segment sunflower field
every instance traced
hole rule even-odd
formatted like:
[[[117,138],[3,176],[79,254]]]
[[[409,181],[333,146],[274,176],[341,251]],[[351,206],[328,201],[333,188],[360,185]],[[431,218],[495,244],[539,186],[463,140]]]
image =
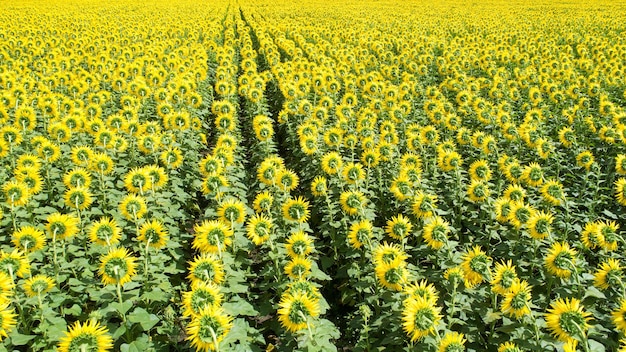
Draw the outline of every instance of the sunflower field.
[[[429,1],[287,1],[95,0],[0,1],[0,351],[425,351],[429,352],[626,351],[626,3],[619,1]]]

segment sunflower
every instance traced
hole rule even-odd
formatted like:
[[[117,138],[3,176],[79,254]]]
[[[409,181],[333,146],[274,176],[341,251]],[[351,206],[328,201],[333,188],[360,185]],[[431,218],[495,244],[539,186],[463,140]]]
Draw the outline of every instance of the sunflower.
[[[287,286],[287,290],[284,292],[294,295],[298,293],[302,293],[306,294],[309,298],[317,300],[321,297],[319,290],[314,284],[310,282],[305,279],[300,279],[295,281],[291,281]]]
[[[309,216],[309,202],[299,196],[296,198],[290,198],[283,203],[282,210],[283,216],[286,220],[298,222],[306,222]]]
[[[35,168],[33,169],[40,170],[41,168],[41,162],[38,156],[36,156],[32,154],[21,154],[16,161],[16,169],[31,168]]]
[[[312,264],[310,259],[303,257],[298,256],[293,258],[284,266],[284,271],[291,279],[295,280],[305,278],[310,274]]]
[[[102,277],[102,281],[105,285],[110,284],[116,284],[123,285],[126,283],[131,281],[133,276],[136,274],[136,258],[130,255],[127,249],[123,248],[111,248],[107,254],[101,257],[100,262],[99,273]]]
[[[199,170],[202,176],[207,176],[213,173],[221,174],[223,170],[223,166],[221,161],[217,158],[210,155],[206,155],[199,163]]]
[[[347,163],[343,168],[342,175],[344,181],[348,184],[356,184],[364,180],[366,175],[361,163]]]
[[[614,184],[615,188],[614,187],[615,193],[615,197],[617,201],[620,205],[626,206],[626,178],[618,178],[620,179],[616,180]]]
[[[124,184],[128,192],[133,193],[143,194],[144,190],[151,188],[151,181],[150,176],[145,168],[134,168],[125,175],[124,180]]]
[[[617,232],[619,227],[615,221],[602,221],[597,223],[597,231],[603,236],[599,237],[600,241],[600,245],[604,250],[609,251],[616,251],[618,248],[618,239],[620,238]]]
[[[423,232],[423,237],[429,247],[433,249],[438,250],[442,248],[446,244],[448,239],[448,235],[450,231],[450,227],[448,223],[442,218],[438,216],[433,217],[424,225]]]
[[[305,257],[309,254],[314,250],[313,240],[305,233],[302,231],[297,231],[290,235],[286,242],[286,247],[287,253],[290,258]]]
[[[522,352],[522,351],[515,343],[509,342],[505,342],[507,343],[500,344],[497,352]]]
[[[27,257],[21,252],[14,250],[10,253],[5,252],[0,250],[0,272],[2,272],[9,276],[13,281],[16,275],[23,278],[30,273],[30,264]]]
[[[543,239],[549,236],[551,232],[551,224],[554,218],[551,214],[546,213],[542,211],[535,211],[528,220],[527,225],[531,237],[537,240]]]
[[[353,190],[343,192],[340,196],[340,203],[342,208],[345,213],[352,216],[357,215],[362,212],[365,206],[367,199],[363,193],[359,191]]]
[[[90,320],[83,324],[77,321],[74,325],[70,327],[63,337],[59,340],[58,349],[59,352],[70,352],[82,350],[91,350],[101,352],[110,351],[113,347],[113,339],[108,333],[108,329],[94,320]]]
[[[594,222],[587,222],[584,227],[581,233],[581,241],[585,248],[590,249],[594,249],[601,246],[604,241],[603,235],[599,228],[598,223]]]
[[[612,317],[613,324],[615,325],[617,330],[622,334],[626,334],[626,299],[622,298],[619,304],[619,308],[611,313]]]
[[[492,287],[492,291],[496,293],[501,295],[505,295],[510,290],[513,283],[517,278],[517,274],[511,260],[505,262],[503,261],[495,265],[493,276],[491,282]]]
[[[521,280],[518,278],[514,278],[507,292],[503,294],[503,299],[501,303],[501,309],[502,313],[506,314],[510,317],[515,317],[516,319],[520,319],[526,315],[531,314],[530,306],[531,298],[531,288],[525,280]]]
[[[104,153],[94,153],[92,157],[90,165],[90,169],[103,175],[108,175],[113,172],[114,166],[113,159],[112,161],[111,157]]]
[[[365,165],[366,168],[373,168],[379,165],[380,159],[380,155],[377,149],[364,149],[362,153],[360,158],[361,162]]]
[[[3,184],[3,190],[5,194],[7,203],[11,206],[21,206],[26,205],[30,197],[29,186],[23,182],[11,181]]]
[[[505,190],[502,198],[506,198],[513,202],[522,202],[526,196],[526,191],[523,187],[518,184],[509,184]]]
[[[41,249],[45,246],[45,238],[44,233],[42,230],[35,228],[31,226],[25,226],[14,232],[13,231],[12,241],[16,248],[21,251],[27,254]]]
[[[512,209],[512,201],[506,198],[498,198],[494,203],[495,213],[497,221],[503,224],[509,222],[511,209]]]
[[[309,318],[316,318],[319,314],[319,303],[317,299],[311,298],[306,292],[285,292],[281,297],[279,308],[277,312],[279,316],[278,319],[283,327],[287,329],[290,332],[295,332],[307,328],[307,322]]]
[[[595,159],[593,155],[590,151],[586,150],[577,155],[576,158],[577,166],[585,168],[588,172],[595,161]]]
[[[230,226],[226,225],[222,220],[205,220],[200,224],[196,224],[194,227],[195,234],[192,247],[203,253],[221,253],[224,249],[232,244],[233,231]]]
[[[524,168],[522,172],[521,179],[529,185],[535,187],[540,186],[544,181],[544,176],[542,168],[540,167],[538,163],[533,162],[528,165]]]
[[[527,223],[535,211],[528,205],[523,202],[513,202],[509,214],[509,221],[515,228],[519,229]]]
[[[248,237],[254,244],[258,246],[269,240],[271,235],[272,231],[273,224],[272,219],[262,214],[256,214],[249,219],[246,228],[246,232]]]
[[[373,261],[376,266],[385,264],[394,265],[405,265],[405,261],[408,257],[398,244],[389,244],[385,243],[381,245],[380,244],[375,247],[372,254]]]
[[[402,319],[404,331],[411,337],[411,341],[418,341],[434,332],[441,317],[441,308],[435,306],[432,301],[419,297],[411,297],[403,301]]]
[[[224,175],[216,173],[211,173],[204,178],[201,185],[201,190],[204,195],[220,197],[222,193],[222,189],[229,186],[228,180]]]
[[[182,304],[184,308],[183,316],[190,317],[196,316],[207,306],[212,306],[215,308],[220,308],[222,300],[222,295],[218,286],[211,282],[196,281],[191,284],[191,291],[184,292],[182,296]]]
[[[566,148],[570,148],[575,142],[576,140],[575,138],[576,136],[572,128],[566,127],[564,127],[559,130],[558,135],[559,140]]]
[[[323,156],[322,155],[321,164],[322,170],[329,175],[334,175],[338,173],[342,169],[343,163],[341,156],[336,152],[329,152]]]
[[[487,161],[483,159],[473,162],[470,166],[468,172],[472,181],[489,181],[492,174]]]
[[[523,169],[518,161],[513,161],[505,165],[503,172],[508,181],[512,183],[516,183],[520,181],[522,178],[523,173],[524,169]]]
[[[161,248],[165,246],[168,240],[169,236],[167,231],[163,223],[160,220],[155,219],[148,221],[144,222],[139,229],[138,241],[145,243],[151,247],[156,249]]]
[[[455,332],[449,332],[444,335],[444,337],[440,340],[439,345],[438,352],[461,352],[465,351],[464,345],[466,341],[463,334]]]
[[[425,280],[421,280],[419,283],[415,283],[409,284],[404,287],[404,292],[411,298],[415,299],[420,298],[432,303],[433,305],[437,303],[438,299],[438,294],[436,288]]]
[[[123,197],[119,205],[120,211],[126,219],[135,221],[141,218],[145,215],[147,211],[147,207],[145,198],[141,196],[134,194],[130,194]]]
[[[26,280],[23,285],[25,293],[30,297],[37,296],[46,293],[55,287],[55,283],[53,279],[45,275],[36,275]]]
[[[619,260],[610,258],[603,262],[602,262],[597,270],[594,275],[594,285],[602,290],[606,290],[612,287],[620,287],[623,279],[623,269]]]
[[[485,181],[473,180],[468,187],[467,191],[470,201],[475,203],[479,203],[484,202],[488,198],[490,194],[490,189],[489,191],[488,185]]]
[[[65,193],[64,197],[65,205],[70,208],[73,208],[77,210],[83,210],[87,208],[91,205],[92,201],[92,196],[88,189],[82,186],[78,187],[69,188]]]
[[[257,194],[253,203],[253,207],[256,212],[258,213],[267,212],[269,213],[271,209],[273,202],[274,198],[270,192],[268,191],[264,191],[258,194]]]
[[[9,308],[9,302],[0,303],[0,341],[4,337],[8,337],[7,333],[11,331],[17,324],[16,317],[17,316],[12,309]]]
[[[565,193],[562,185],[559,181],[555,180],[550,180],[545,182],[542,187],[540,191],[542,196],[543,196],[544,200],[550,204],[557,206],[562,204],[565,199]]]
[[[16,179],[17,181],[26,185],[28,189],[29,194],[34,195],[39,194],[42,190],[43,180],[40,174],[39,175],[39,170],[32,167],[26,168],[15,169]]]
[[[560,341],[567,341],[571,339],[581,339],[585,338],[585,332],[589,327],[588,323],[591,314],[584,311],[580,301],[574,298],[568,299],[560,298],[551,304],[551,307],[545,315],[546,325],[553,335]]]
[[[419,218],[425,219],[433,216],[434,211],[436,207],[437,196],[435,195],[427,194],[420,191],[414,196],[412,203],[412,210],[414,215]]]
[[[0,304],[3,302],[10,302],[10,298],[14,293],[14,283],[10,276],[4,272],[0,270]]]
[[[225,223],[243,223],[245,219],[245,208],[244,204],[240,201],[234,198],[230,198],[219,203],[217,210],[217,214],[220,220]]]
[[[405,201],[413,192],[413,185],[411,181],[406,173],[401,172],[392,182],[390,189],[396,199],[401,202]]]
[[[61,151],[59,146],[47,140],[37,147],[37,152],[40,158],[44,159],[49,163],[53,163],[57,161],[61,156]]]
[[[327,181],[325,177],[321,176],[316,176],[314,180],[311,183],[311,191],[314,196],[319,197],[325,196],[327,193]]]
[[[561,278],[567,278],[571,276],[573,270],[575,270],[576,255],[576,251],[570,247],[567,242],[556,242],[551,247],[545,259],[545,263],[544,264],[548,271],[548,272]]]
[[[406,264],[402,261],[392,261],[394,262],[387,263],[381,262],[376,264],[375,269],[375,273],[379,283],[384,287],[390,290],[399,291],[403,291],[403,285],[407,282],[408,272],[406,269]]]
[[[160,158],[161,162],[166,166],[173,169],[177,169],[183,164],[184,160],[183,154],[181,150],[177,147],[171,147],[161,153]]]
[[[296,173],[290,170],[286,169],[280,169],[276,174],[276,181],[280,189],[285,192],[289,192],[293,190],[297,187],[299,182],[299,178]]]
[[[223,265],[218,258],[211,254],[206,254],[206,253],[195,257],[193,261],[188,262],[189,265],[188,270],[189,271],[188,278],[192,283],[198,281],[211,282],[217,285],[221,284],[224,280],[225,276]]]
[[[347,236],[348,242],[352,247],[352,248],[357,249],[361,248],[364,244],[369,243],[371,237],[373,233],[373,227],[370,221],[366,220],[362,220],[359,222],[355,222],[351,224],[350,229]]]
[[[63,182],[67,188],[83,187],[88,189],[90,186],[92,181],[91,176],[85,169],[81,168],[75,168],[65,174],[63,178]]]
[[[463,269],[465,279],[470,288],[486,280],[491,280],[491,271],[490,267],[492,261],[480,247],[481,246],[476,245],[466,253],[463,256],[463,262],[461,265]]]
[[[149,183],[153,190],[158,190],[162,188],[167,184],[168,180],[168,176],[165,170],[161,167],[154,165],[149,165],[144,168],[149,176]]]

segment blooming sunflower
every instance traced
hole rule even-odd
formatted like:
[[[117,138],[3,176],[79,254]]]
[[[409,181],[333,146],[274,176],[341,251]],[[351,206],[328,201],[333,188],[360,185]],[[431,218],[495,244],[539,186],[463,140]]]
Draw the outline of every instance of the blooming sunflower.
[[[39,194],[42,190],[43,180],[38,170],[32,167],[15,169],[16,179],[17,181],[26,185],[28,189],[29,194],[34,195]]]
[[[481,203],[485,201],[489,197],[490,191],[486,182],[481,180],[472,180],[469,186],[468,185],[467,193],[471,202],[477,203]]]
[[[439,345],[438,352],[461,352],[465,351],[464,345],[466,341],[463,334],[455,332],[449,332],[444,335],[444,337],[440,340]]]
[[[9,302],[0,303],[0,341],[4,337],[8,337],[7,333],[11,331],[15,327],[17,323],[16,319],[15,319],[17,315],[14,313],[13,309],[9,308]]]
[[[597,223],[597,230],[602,236],[598,239],[600,239],[600,246],[604,249],[608,251],[614,251],[618,249],[618,240],[619,236],[617,232],[619,227],[615,221],[602,221]]]
[[[626,334],[626,299],[622,298],[619,304],[619,308],[611,313],[613,323],[616,327],[617,330],[622,334]]]
[[[574,298],[568,299],[560,298],[551,304],[551,307],[545,315],[547,327],[556,338],[561,341],[567,341],[571,339],[580,339],[584,338],[585,332],[589,327],[588,323],[591,314],[584,311],[580,301]]]
[[[626,206],[626,178],[618,178],[620,179],[616,180],[614,184],[615,188],[614,187],[615,193],[615,197],[617,201],[620,205]]]
[[[10,253],[0,251],[0,271],[4,273],[14,280],[16,275],[23,278],[30,273],[30,264],[27,257],[21,252],[14,250]]]
[[[119,205],[120,211],[126,219],[135,221],[141,218],[145,215],[147,211],[147,207],[145,197],[134,194],[130,194],[123,197]]]
[[[533,214],[534,210],[528,205],[523,202],[512,202],[509,214],[509,221],[515,228],[519,229],[526,224]]]
[[[343,163],[341,156],[336,152],[329,152],[322,157],[321,161],[321,165],[322,169],[326,174],[330,175],[334,175],[338,173],[342,169]]]
[[[169,237],[168,233],[163,223],[159,220],[154,219],[149,221],[144,222],[139,229],[139,234],[137,238],[140,242],[147,243],[150,247],[157,248],[161,248],[165,246]]]
[[[404,287],[404,292],[409,295],[409,298],[420,298],[432,303],[433,305],[437,303],[438,299],[438,294],[436,289],[433,284],[429,283],[425,280],[421,280],[419,283],[415,283],[409,284]]]
[[[222,299],[222,295],[218,286],[211,282],[196,281],[191,284],[191,291],[185,292],[183,293],[182,304],[184,308],[183,315],[187,317],[192,317],[197,315],[208,305],[218,308],[221,306]]]
[[[110,351],[113,347],[113,339],[108,333],[108,329],[94,320],[90,320],[85,323],[75,322],[60,340],[58,346],[58,352],[70,352],[83,350],[87,351],[88,350],[101,352]]]
[[[222,173],[222,169],[223,169],[221,161],[217,158],[210,155],[206,155],[199,163],[199,169],[201,174],[206,177],[210,174],[214,173],[218,173],[218,174]]]
[[[149,175],[149,183],[153,190],[158,190],[164,187],[167,183],[169,178],[166,172],[162,167],[154,165],[149,165],[144,168],[146,173]]]
[[[188,270],[189,271],[188,278],[192,283],[198,281],[212,282],[217,285],[221,284],[224,280],[225,276],[223,265],[219,259],[211,254],[202,254],[195,257],[193,261],[188,262],[189,265]]]
[[[565,193],[562,185],[559,181],[555,180],[549,180],[544,183],[540,191],[542,196],[547,203],[557,206],[562,204],[565,199]]]
[[[134,168],[128,172],[124,178],[124,184],[129,193],[134,193],[143,194],[145,190],[151,188],[151,180],[149,174],[145,168]]]
[[[512,285],[517,277],[517,274],[511,260],[505,262],[503,261],[495,265],[493,276],[491,282],[492,287],[492,291],[498,294],[503,295],[507,293],[510,289]]]
[[[587,222],[584,227],[581,233],[581,241],[585,247],[585,248],[590,249],[594,249],[601,246],[604,241],[603,236],[598,227],[598,223],[594,222]]]
[[[433,249],[438,250],[444,246],[447,241],[450,230],[449,224],[442,218],[438,216],[436,216],[425,224],[423,230],[423,237],[429,247]]]
[[[597,270],[594,275],[594,286],[595,286],[603,290],[607,290],[611,287],[620,287],[620,283],[623,279],[623,269],[619,260],[610,258],[603,262],[602,262]]]
[[[262,214],[257,214],[250,218],[246,227],[246,232],[249,239],[256,245],[260,245],[269,239],[272,232],[273,223],[272,219]]]
[[[362,164],[358,163],[347,163],[343,168],[342,175],[344,181],[348,184],[356,184],[364,180],[366,175],[364,170]]]
[[[507,343],[500,344],[497,352],[522,352],[522,351],[515,343],[509,342],[505,342]]]
[[[406,173],[401,172],[392,182],[390,189],[396,199],[401,202],[405,201],[412,193],[414,191],[412,190],[413,186],[411,181]]]
[[[551,247],[545,259],[545,263],[544,264],[548,271],[548,272],[561,278],[567,278],[571,276],[573,270],[575,270],[576,255],[576,251],[570,247],[567,242],[556,242]]]
[[[25,293],[30,297],[37,296],[46,293],[55,287],[55,283],[53,279],[45,275],[36,275],[26,280],[23,285]]]
[[[359,222],[355,222],[351,224],[350,229],[347,236],[348,242],[354,249],[358,249],[362,247],[365,243],[369,243],[372,233],[373,227],[370,221],[366,220],[362,220]]]
[[[411,337],[411,341],[417,341],[431,334],[436,328],[441,316],[440,312],[441,308],[435,306],[432,301],[426,299],[421,297],[411,297],[403,301],[402,319],[404,331]]]
[[[293,190],[297,187],[299,182],[299,178],[297,174],[293,171],[288,169],[279,169],[275,176],[276,182],[280,189],[286,192],[289,192]]]
[[[492,174],[487,161],[483,159],[472,162],[470,166],[468,172],[472,181],[489,181]]]
[[[136,274],[136,258],[130,255],[127,249],[123,248],[111,248],[109,252],[101,257],[100,262],[99,273],[102,277],[102,281],[105,285],[110,284],[116,284],[123,285],[126,283],[131,281],[133,276]]]
[[[11,181],[3,184],[3,190],[5,194],[7,203],[11,206],[21,206],[26,205],[29,199],[30,195],[29,189],[28,185],[22,182],[16,181]]]
[[[69,188],[66,192],[64,196],[65,205],[69,208],[73,208],[79,210],[83,210],[87,208],[91,205],[92,201],[92,196],[88,189],[82,186],[78,187]]]
[[[483,252],[480,246],[476,245],[466,253],[463,256],[463,263],[460,265],[463,269],[466,285],[471,288],[485,280],[491,280],[491,271],[490,267],[492,262],[491,258],[487,256],[485,252]]]
[[[113,161],[110,156],[104,153],[94,153],[92,157],[90,165],[90,169],[103,175],[107,175],[113,172],[114,165]]]
[[[293,258],[285,265],[284,270],[285,274],[287,274],[291,279],[295,280],[305,278],[310,274],[312,263],[310,259],[303,257],[298,256]]]
[[[298,222],[304,222],[308,220],[309,214],[309,202],[299,196],[296,198],[290,198],[283,203],[282,210],[283,216],[286,220]]]
[[[312,252],[314,248],[313,241],[305,232],[301,231],[296,231],[290,235],[286,242],[286,247],[287,253],[290,258],[305,257]]]
[[[319,304],[317,299],[310,297],[306,292],[285,292],[281,297],[279,308],[277,312],[279,316],[278,319],[283,327],[287,329],[288,331],[293,332],[306,328],[308,319],[317,317],[319,314]]]
[[[76,168],[64,174],[63,181],[66,187],[71,188],[79,187],[83,187],[88,189],[91,184],[92,179],[90,174],[85,169],[81,168]]]
[[[225,223],[243,223],[245,219],[245,208],[244,204],[240,201],[234,198],[230,198],[219,203],[217,210],[217,214],[220,220]]]
[[[388,220],[386,224],[385,232],[391,237],[398,240],[401,240],[406,237],[411,233],[413,225],[411,223],[410,219],[401,214],[398,215],[391,218],[393,219]]]
[[[527,225],[531,237],[537,240],[543,239],[549,236],[551,232],[551,224],[554,218],[551,214],[546,213],[542,211],[535,211],[528,220]]]
[[[203,253],[221,253],[224,249],[232,244],[233,231],[230,227],[220,220],[205,220],[200,224],[196,224],[194,227],[195,234],[192,246],[196,249]]]
[[[523,187],[518,184],[509,184],[504,192],[503,197],[508,199],[513,202],[522,202],[524,199],[526,195],[526,191]]]
[[[89,233],[89,237],[92,242],[104,246],[111,246],[117,244],[121,239],[121,234],[122,230],[114,219],[107,217],[102,217],[97,221],[92,224]]]
[[[43,248],[45,244],[45,237],[43,231],[31,226],[24,226],[17,230],[18,231],[13,232],[12,241],[16,248],[21,251],[25,253],[33,252],[39,250]]]
[[[413,213],[416,217],[424,219],[428,218],[433,216],[433,213],[436,208],[437,195],[426,194],[420,191],[413,197],[412,208]]]
[[[160,159],[164,165],[170,168],[175,169],[179,168],[183,164],[184,160],[183,153],[179,148],[175,147],[170,147],[170,148],[162,152],[160,156]]]
[[[501,309],[502,313],[506,314],[510,317],[514,317],[517,319],[521,319],[522,317],[531,313],[530,307],[531,297],[531,288],[525,280],[520,280],[519,278],[515,278],[508,290],[503,296],[504,297],[501,303]]]
[[[375,265],[387,264],[392,265],[405,265],[405,261],[407,257],[406,253],[402,250],[398,244],[389,244],[385,242],[381,246],[380,244],[375,247],[372,254],[373,261]]]
[[[325,196],[327,193],[327,180],[325,177],[321,176],[316,176],[314,180],[311,183],[311,191],[314,196],[319,197]]]
[[[268,191],[264,191],[258,194],[257,194],[253,203],[253,207],[254,209],[257,213],[270,212],[273,202],[274,198],[270,192]]]
[[[506,198],[498,198],[494,203],[495,213],[497,221],[503,224],[509,222],[511,209],[512,209],[512,201]]]
[[[585,168],[588,172],[595,161],[595,159],[591,151],[586,150],[578,154],[576,158],[577,166]]]
[[[353,190],[343,192],[340,196],[340,203],[343,210],[346,214],[354,216],[358,214],[362,211],[365,206],[367,199],[363,193],[359,191]]]
[[[406,269],[406,263],[398,261],[393,262],[387,263],[382,262],[376,264],[375,269],[375,273],[379,283],[384,287],[390,290],[398,291],[402,291],[405,284],[407,280],[408,275],[408,271]]]

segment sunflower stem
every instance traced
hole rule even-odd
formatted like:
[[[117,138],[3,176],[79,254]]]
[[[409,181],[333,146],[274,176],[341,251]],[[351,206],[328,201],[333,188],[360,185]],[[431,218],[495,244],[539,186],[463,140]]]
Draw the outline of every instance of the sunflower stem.
[[[144,274],[146,285],[147,287],[149,283],[149,272],[148,268],[149,264],[149,253],[150,237],[148,237],[146,242],[145,249],[144,268]]]
[[[220,351],[219,344],[219,340],[218,342],[217,336],[214,330],[211,326],[209,326],[209,330],[211,334],[213,342],[214,347],[213,345],[215,351],[218,352]]]
[[[58,283],[58,276],[59,268],[57,254],[56,241],[56,237],[57,229],[55,228],[53,232],[52,240],[53,260],[55,274],[55,278]]]
[[[580,325],[575,322],[572,322],[577,331],[578,334],[582,345],[585,352],[590,352],[587,337]]]

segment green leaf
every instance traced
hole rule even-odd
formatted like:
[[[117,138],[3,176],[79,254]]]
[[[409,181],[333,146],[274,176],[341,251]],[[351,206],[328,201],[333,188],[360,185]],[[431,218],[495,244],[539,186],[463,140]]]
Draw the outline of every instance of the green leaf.
[[[226,312],[232,316],[254,316],[258,315],[258,313],[251,304],[246,301],[238,296],[234,296],[230,302],[225,303],[222,305],[225,312]]]
[[[154,314],[152,314],[142,308],[139,307],[134,309],[132,313],[128,315],[128,320],[133,323],[139,323],[144,331],[148,331],[161,320]]]
[[[133,304],[131,301],[125,301],[121,304],[118,302],[114,302],[110,303],[110,307],[116,310],[117,311],[121,314],[125,314],[132,308]]]
[[[11,339],[11,343],[16,346],[21,346],[26,345],[30,341],[36,337],[36,335],[23,335],[16,331],[14,331],[8,335]]]
[[[594,340],[590,339],[588,341],[590,350],[596,352],[604,352],[606,351],[604,345]]]

